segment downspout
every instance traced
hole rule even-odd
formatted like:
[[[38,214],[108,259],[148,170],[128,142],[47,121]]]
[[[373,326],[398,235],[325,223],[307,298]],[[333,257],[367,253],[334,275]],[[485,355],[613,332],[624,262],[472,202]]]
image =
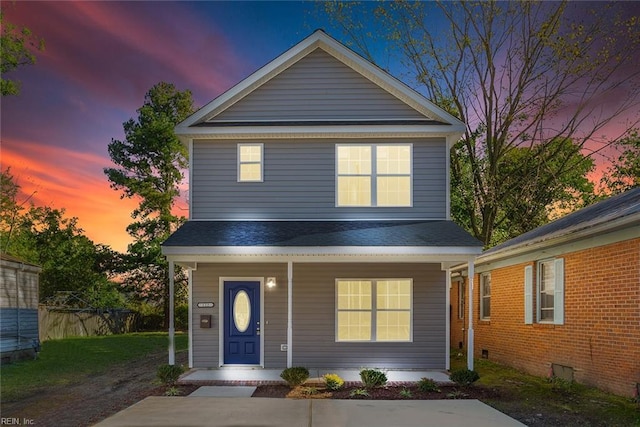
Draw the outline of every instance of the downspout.
[[[445,302],[446,312],[445,335],[445,369],[448,370],[450,369],[450,341],[451,319],[450,299],[451,285],[451,271],[448,267],[445,271],[446,273],[446,278],[445,285],[446,283]]]
[[[293,330],[292,325],[292,311],[293,307],[292,303],[293,283],[293,270],[292,261],[288,261],[287,267],[288,269],[288,287],[287,310],[287,366],[288,368],[292,367],[292,334]]]
[[[474,306],[473,298],[474,294],[474,259],[470,259],[468,263],[469,292],[468,305],[468,313],[467,348],[467,367],[470,371],[474,369],[474,328],[473,324],[474,322],[473,318]]]
[[[168,365],[175,365],[175,340],[174,317],[174,282],[175,266],[174,261],[169,261],[169,332],[169,356]]]

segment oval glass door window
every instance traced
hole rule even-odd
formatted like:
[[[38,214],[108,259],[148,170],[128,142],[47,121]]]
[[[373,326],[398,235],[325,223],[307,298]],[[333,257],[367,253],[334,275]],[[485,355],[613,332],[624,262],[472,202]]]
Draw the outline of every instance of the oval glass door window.
[[[250,320],[251,314],[249,297],[246,291],[242,290],[236,294],[233,305],[233,316],[236,329],[240,332],[245,332],[248,328]]]

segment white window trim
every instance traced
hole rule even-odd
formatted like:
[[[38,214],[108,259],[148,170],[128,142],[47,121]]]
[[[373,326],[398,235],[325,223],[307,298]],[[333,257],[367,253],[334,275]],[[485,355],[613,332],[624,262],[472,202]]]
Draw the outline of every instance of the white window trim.
[[[549,262],[553,263],[551,265],[554,270],[554,294],[555,292],[555,274],[556,274],[553,262],[555,260],[552,258],[546,258],[548,259],[543,259],[536,262],[536,308],[537,322],[547,324],[554,324],[553,319],[549,320],[542,320],[541,316],[542,312],[541,301],[542,303],[541,284],[542,279],[541,268],[543,263]],[[553,312],[555,315],[555,302],[554,300]]]
[[[480,278],[480,311],[479,316],[480,314],[480,320],[487,321],[491,320],[491,308],[489,304],[489,316],[483,316],[484,310],[484,303],[487,296],[490,302],[491,300],[491,291],[488,295],[484,295],[484,284],[487,276],[491,282],[491,275],[490,271],[485,273],[481,273]]]
[[[544,324],[564,325],[564,258],[547,258],[536,261],[536,289],[535,293],[536,297],[536,307],[537,323]],[[553,299],[554,303],[553,310],[553,318],[549,320],[541,320],[541,277],[540,270],[543,262],[552,262],[552,267],[554,272],[553,287]]]
[[[414,324],[413,311],[413,278],[336,278],[334,291],[335,317],[335,323],[334,338],[335,342],[340,343],[408,343],[413,342],[413,329]],[[377,328],[377,321],[376,314],[378,310],[376,306],[377,302],[377,281],[393,281],[395,280],[408,280],[410,283],[410,306],[409,310],[404,309],[384,310],[380,311],[408,311],[410,320],[409,331],[409,340],[390,340],[378,341],[376,336]],[[370,310],[338,310],[338,283],[341,281],[369,281],[372,285],[372,306]],[[363,311],[371,312],[371,340],[338,340],[338,315],[339,311]]]
[[[334,183],[335,207],[344,208],[366,208],[370,207],[383,208],[409,208],[413,207],[413,143],[367,143],[365,144],[336,144],[334,153],[335,169]],[[410,151],[409,177],[410,186],[409,191],[409,205],[390,205],[378,206],[377,201],[377,180],[378,176],[377,169],[377,148],[380,146],[408,146]],[[341,176],[368,176],[371,180],[371,205],[340,205],[339,201],[338,178]],[[338,171],[338,147],[365,147],[371,147],[371,174],[349,175],[340,175]],[[389,177],[406,177],[406,174],[386,174],[380,176]]]
[[[249,183],[264,182],[264,143],[237,143],[237,183]],[[241,171],[241,164],[260,164],[260,180],[242,180],[240,175]],[[242,162],[240,153],[241,151],[241,147],[245,147],[248,146],[256,146],[260,147],[260,162]]]
[[[465,303],[465,288],[466,288],[465,284],[465,280],[463,279],[458,282],[458,319],[464,319]]]

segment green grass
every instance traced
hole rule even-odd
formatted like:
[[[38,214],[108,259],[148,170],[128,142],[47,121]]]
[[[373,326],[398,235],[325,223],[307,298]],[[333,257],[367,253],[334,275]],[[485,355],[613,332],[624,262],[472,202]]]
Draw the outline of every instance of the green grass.
[[[144,357],[149,354],[167,350],[168,342],[168,333],[135,333],[133,334],[70,338],[44,342],[37,360],[29,360],[2,366],[0,370],[0,384],[3,401],[11,401],[35,393],[39,389],[54,386],[67,385],[79,382],[87,376],[101,374],[117,364]],[[176,351],[186,350],[188,338],[186,334],[176,334]]]
[[[474,367],[480,378],[475,384],[500,390],[502,396],[508,396],[508,399],[487,399],[482,401],[507,414],[513,412],[550,413],[575,416],[575,422],[567,425],[640,426],[640,406],[630,398],[615,395],[577,383],[553,382],[546,378],[529,375],[514,369],[481,359],[475,359]],[[466,355],[458,356],[458,350],[452,350],[451,370],[466,368]]]

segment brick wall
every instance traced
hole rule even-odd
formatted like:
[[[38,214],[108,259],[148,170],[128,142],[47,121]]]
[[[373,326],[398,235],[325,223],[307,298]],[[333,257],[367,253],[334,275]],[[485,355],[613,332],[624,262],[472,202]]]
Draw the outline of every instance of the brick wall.
[[[549,376],[552,363],[572,367],[577,382],[595,386],[620,395],[633,396],[640,381],[640,238],[565,254],[565,314],[564,325],[536,324],[524,325],[524,267],[535,263],[521,264],[492,270],[491,321],[479,321],[479,285],[474,288],[475,356],[480,358],[483,349],[488,351],[489,359],[541,376]],[[455,328],[452,321],[452,335]],[[474,283],[479,283],[478,275]],[[457,344],[452,338],[452,345]]]

